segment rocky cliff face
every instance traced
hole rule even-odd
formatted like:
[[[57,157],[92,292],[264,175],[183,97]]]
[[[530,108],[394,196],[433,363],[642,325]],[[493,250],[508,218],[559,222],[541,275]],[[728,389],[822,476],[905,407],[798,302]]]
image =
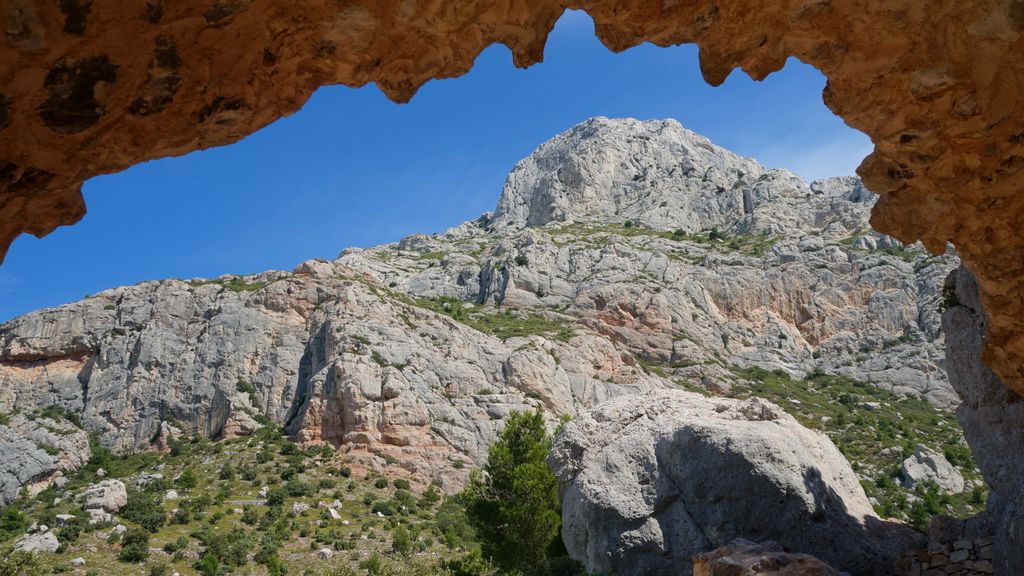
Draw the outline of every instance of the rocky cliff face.
[[[949,336],[947,347],[950,381],[964,401],[956,410],[965,436],[992,491],[987,508],[994,525],[995,540],[992,559],[996,574],[1014,574],[1024,565],[1024,463],[1014,448],[1024,445],[1024,399],[1016,393],[1006,389],[998,375],[982,361],[982,353],[988,318],[980,303],[977,281],[966,268],[961,267],[950,275],[946,290],[948,307],[943,317],[944,330]]]
[[[464,74],[484,48],[498,42],[508,47],[518,67],[540,62],[548,33],[566,8],[585,10],[595,21],[594,34],[615,52],[648,42],[661,46],[695,42],[700,48],[700,68],[707,82],[720,85],[735,67],[760,80],[783,67],[790,56],[809,64],[828,76],[823,102],[851,126],[869,134],[876,148],[859,169],[870,189],[882,195],[873,220],[877,228],[906,242],[922,241],[937,254],[952,241],[978,276],[982,301],[992,313],[985,358],[1011,388],[1024,393],[1024,326],[1022,322],[1024,241],[1018,231],[1024,204],[1024,126],[1017,111],[1023,109],[1024,19],[1019,2],[1003,0],[948,0],[892,4],[865,0],[838,2],[819,0],[735,1],[727,3],[596,0],[466,0],[453,7],[447,3],[360,0],[342,5],[323,0],[276,3],[236,0],[166,2],[151,0],[136,9],[116,0],[41,2],[10,0],[2,7],[7,33],[0,47],[0,258],[18,233],[44,235],[85,215],[80,184],[90,176],[116,171],[145,160],[233,142],[271,122],[298,110],[317,86],[332,84],[359,86],[373,82],[392,99],[407,101],[426,80]]]
[[[120,449],[145,448],[158,436],[162,421],[208,437],[242,435],[268,421],[285,425],[299,440],[332,442],[346,450],[396,459],[412,470],[457,479],[464,474],[453,462],[479,463],[506,413],[542,403],[552,414],[573,413],[619,395],[680,386],[726,389],[738,378],[730,366],[758,366],[799,375],[815,371],[844,374],[904,393],[921,394],[942,408],[956,404],[942,365],[939,305],[943,278],[958,263],[953,255],[934,257],[868,230],[872,197],[854,177],[807,183],[787,171],[769,169],[725,151],[675,123],[596,118],[567,131],[518,164],[509,177],[495,212],[437,235],[418,235],[375,248],[346,250],[334,262],[310,261],[291,271],[203,280],[168,280],[112,289],[75,303],[26,315],[0,326],[0,411],[25,411],[54,404],[74,412],[109,445]]]
[[[64,480],[64,474],[80,468],[89,460],[91,453],[87,433],[60,417],[53,418],[31,415],[17,414],[7,419],[0,427],[0,505],[7,505],[18,496],[23,486],[27,486],[30,493],[34,494],[54,483],[60,485]]]

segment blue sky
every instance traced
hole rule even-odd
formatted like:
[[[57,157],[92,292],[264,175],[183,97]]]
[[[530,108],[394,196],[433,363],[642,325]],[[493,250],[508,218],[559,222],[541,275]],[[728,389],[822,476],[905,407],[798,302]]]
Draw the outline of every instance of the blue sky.
[[[83,187],[89,213],[81,222],[40,239],[22,236],[12,246],[0,270],[0,322],[39,307],[63,304],[110,287],[169,277],[189,278],[292,268],[304,259],[334,257],[346,246],[372,246],[418,232],[438,232],[494,208],[507,171],[542,142],[591,116],[673,118],[724,147],[773,167],[786,167],[810,179],[852,173],[871,147],[868,138],[847,127],[822,104],[823,75],[792,59],[785,69],[758,83],[735,71],[723,86],[713,89],[700,78],[696,47],[657,48],[645,45],[614,55],[598,43],[588,16],[568,12],[550,37],[544,62],[525,71],[513,68],[508,50],[498,45],[485,51],[467,76],[426,84],[409,105],[393,105],[372,85],[360,89],[325,87],[316,92],[302,110],[233,145],[139,165],[121,173],[92,179]]]

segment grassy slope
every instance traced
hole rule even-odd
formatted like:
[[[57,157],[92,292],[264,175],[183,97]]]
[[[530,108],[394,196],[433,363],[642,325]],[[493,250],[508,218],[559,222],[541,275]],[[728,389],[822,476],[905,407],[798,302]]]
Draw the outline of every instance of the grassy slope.
[[[963,441],[960,426],[953,414],[939,410],[921,398],[901,397],[872,385],[840,376],[814,375],[805,380],[794,380],[784,373],[753,368],[733,370],[743,383],[733,387],[729,395],[736,397],[759,396],[780,405],[805,426],[826,433],[843,453],[860,476],[867,478],[861,481],[866,493],[877,500],[875,507],[880,516],[908,520],[923,528],[930,514],[942,513],[965,517],[982,511],[987,494],[983,486],[953,496],[940,496],[928,487],[917,487],[913,492],[902,488],[896,478],[902,461],[913,453],[916,446],[922,444],[945,455],[960,471],[966,480],[981,481],[980,473]]]
[[[321,573],[325,569],[357,569],[359,564],[377,554],[391,554],[394,535],[401,525],[410,536],[410,555],[423,558],[456,557],[475,546],[460,507],[436,491],[437,501],[424,496],[425,485],[398,488],[393,479],[407,475],[398,470],[353,470],[332,450],[299,451],[285,439],[269,434],[259,436],[214,443],[199,439],[187,440],[176,454],[144,453],[102,461],[108,477],[121,478],[129,488],[130,498],[136,497],[135,476],[141,472],[153,473],[156,465],[163,464],[164,481],[149,485],[147,494],[162,495],[167,488],[179,491],[179,499],[162,501],[169,521],[149,538],[150,556],[145,563],[128,563],[117,560],[120,544],[114,539],[100,537],[109,533],[112,525],[87,527],[74,539],[58,531],[64,547],[57,555],[41,555],[46,573],[148,574],[152,564],[163,564],[183,576],[198,574],[193,565],[204,549],[200,541],[203,533],[224,534],[240,529],[230,540],[245,541],[249,560],[232,571],[239,574],[268,574],[267,569],[252,558],[268,535],[277,534],[281,541],[277,555],[288,568],[288,574]],[[48,489],[32,499],[24,496],[12,505],[29,521],[40,521],[55,527],[57,514],[82,512],[73,499],[54,505],[55,490]],[[281,490],[290,485],[311,487],[310,494],[287,497],[276,519],[263,519],[272,508],[265,505],[244,506],[232,500],[255,500],[262,485]],[[96,462],[74,474],[61,496],[100,480],[96,475]],[[172,479],[189,467],[199,480],[197,487],[188,490]],[[333,520],[316,503],[330,501],[341,500],[340,519]],[[173,509],[191,508],[187,522],[174,522]],[[315,557],[317,549],[330,548],[336,554],[329,563]],[[248,525],[235,509],[252,508],[256,522]],[[174,553],[162,550],[184,536],[188,546]],[[70,561],[80,556],[86,560],[85,568],[70,568]],[[299,501],[311,507],[305,512],[295,513],[291,506]],[[221,479],[225,464],[230,464],[234,477]],[[139,525],[125,519],[123,510],[118,520],[131,529]],[[23,532],[23,528],[5,534],[8,543]]]

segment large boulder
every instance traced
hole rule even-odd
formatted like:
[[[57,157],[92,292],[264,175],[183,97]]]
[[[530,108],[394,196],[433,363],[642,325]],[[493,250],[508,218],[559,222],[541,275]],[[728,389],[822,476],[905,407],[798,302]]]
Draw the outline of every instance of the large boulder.
[[[840,570],[858,574],[891,574],[902,551],[922,545],[923,536],[902,524],[880,521],[875,515],[851,467],[827,436],[807,429],[775,405],[761,399],[737,400],[705,397],[683,391],[657,391],[648,394],[612,399],[567,425],[554,444],[549,464],[559,477],[563,516],[562,535],[570,554],[590,571],[625,576],[691,574],[691,557],[736,539],[774,540],[791,551],[812,554]]]
[[[84,509],[89,510],[102,510],[109,513],[115,513],[127,504],[127,495],[126,488],[123,482],[111,479],[100,482],[87,489],[84,493],[85,503]]]
[[[26,535],[15,542],[15,549],[19,551],[30,552],[37,552],[56,553],[60,547],[60,543],[55,534],[51,531],[47,531]]]
[[[908,488],[912,488],[923,482],[934,482],[940,490],[950,494],[961,493],[964,489],[964,478],[956,468],[942,455],[922,445],[918,445],[913,455],[904,460],[901,466],[900,475],[903,484]]]

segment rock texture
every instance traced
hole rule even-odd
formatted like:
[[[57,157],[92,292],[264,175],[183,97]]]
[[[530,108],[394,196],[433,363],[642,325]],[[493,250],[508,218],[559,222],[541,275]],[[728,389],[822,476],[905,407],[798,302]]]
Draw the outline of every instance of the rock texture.
[[[496,211],[437,235],[417,235],[372,249],[348,249],[332,262],[309,261],[292,271],[208,280],[168,280],[112,289],[67,306],[35,312],[0,326],[0,411],[29,410],[54,404],[80,414],[87,428],[100,431],[103,443],[120,450],[166,446],[179,434],[224,437],[248,433],[268,420],[285,426],[299,441],[329,442],[346,450],[385,455],[422,474],[463,478],[452,462],[480,462],[508,412],[541,404],[553,414],[572,414],[615,396],[684,384],[722,390],[738,378],[729,366],[758,366],[802,375],[816,370],[844,374],[904,393],[923,395],[942,408],[956,404],[943,369],[938,307],[944,278],[957,262],[956,256],[934,257],[867,229],[872,197],[854,177],[807,183],[785,170],[770,170],[722,149],[673,122],[593,119],[559,136],[519,163],[509,176]]]
[[[15,549],[26,552],[37,552],[54,553],[58,551],[60,544],[54,532],[50,531],[45,531],[26,535],[18,539],[15,543]]]
[[[900,567],[907,576],[921,576],[927,574],[945,574],[951,576],[984,576],[996,573],[992,560],[995,555],[994,540],[994,528],[986,514],[965,520],[942,516],[934,517],[928,531],[928,546],[910,553],[900,560]],[[1004,565],[1004,570],[998,574],[1014,574],[1013,570],[1006,570]]]
[[[83,493],[84,503],[83,507],[86,511],[101,510],[107,513],[116,513],[127,504],[127,493],[125,484],[119,480],[105,480],[92,486]]]
[[[939,254],[951,240],[979,278],[981,299],[992,313],[985,357],[1010,387],[1024,393],[1024,260],[1018,222],[1024,209],[1024,121],[1020,117],[1024,17],[1017,1],[990,0],[890,3],[867,0],[837,3],[815,0],[795,0],[674,3],[640,0],[625,5],[615,0],[474,0],[457,4],[363,0],[341,6],[321,0],[273,4],[263,1],[148,2],[131,10],[115,0],[50,3],[9,0],[2,7],[7,32],[0,47],[0,247],[22,232],[40,235],[81,218],[86,208],[78,189],[84,179],[149,159],[231,142],[300,107],[318,85],[338,83],[354,86],[374,82],[392,98],[404,102],[427,80],[464,74],[484,47],[499,42],[510,48],[517,67],[541,61],[546,37],[565,8],[583,9],[594,18],[596,35],[612,50],[623,50],[646,41],[663,46],[689,42],[698,44],[703,77],[716,86],[737,66],[757,80],[781,68],[791,55],[816,67],[829,78],[823,101],[850,125],[870,135],[876,147],[858,170],[870,189],[881,195],[873,220],[878,229],[907,243],[919,240]]]
[[[10,417],[6,424],[0,424],[0,505],[8,505],[18,494],[22,487],[28,485],[30,492],[37,492],[55,482],[59,483],[64,474],[77,469],[86,463],[91,455],[87,434],[68,422],[42,417],[28,417],[22,413]]]
[[[693,576],[841,576],[841,573],[811,555],[786,553],[778,543],[770,541],[759,544],[747,540],[737,539],[722,547],[710,552],[697,555],[693,560]]]
[[[946,344],[950,381],[964,401],[956,410],[966,439],[991,490],[987,504],[988,514],[994,526],[995,541],[991,551],[996,574],[1015,574],[1024,563],[1024,458],[1020,458],[1019,447],[1024,445],[1024,398],[1005,388],[999,376],[982,361],[985,336],[989,319],[980,302],[979,287],[971,273],[962,267],[950,275],[946,293],[947,309],[943,316],[943,327],[948,337]]]
[[[922,482],[934,482],[940,490],[952,494],[964,491],[964,478],[956,468],[942,455],[924,446],[919,445],[912,456],[908,457],[901,465],[900,476],[906,487],[911,488]]]
[[[875,515],[850,465],[827,437],[804,428],[780,408],[756,397],[746,401],[712,398],[681,391],[656,391],[644,396],[610,400],[566,425],[553,446],[549,464],[559,477],[562,506],[562,534],[567,550],[591,572],[630,575],[691,574],[693,556],[740,538],[775,541],[793,551],[811,554],[842,570],[858,574],[894,574],[898,557],[905,551],[922,543],[921,536],[905,525],[882,522]]]

